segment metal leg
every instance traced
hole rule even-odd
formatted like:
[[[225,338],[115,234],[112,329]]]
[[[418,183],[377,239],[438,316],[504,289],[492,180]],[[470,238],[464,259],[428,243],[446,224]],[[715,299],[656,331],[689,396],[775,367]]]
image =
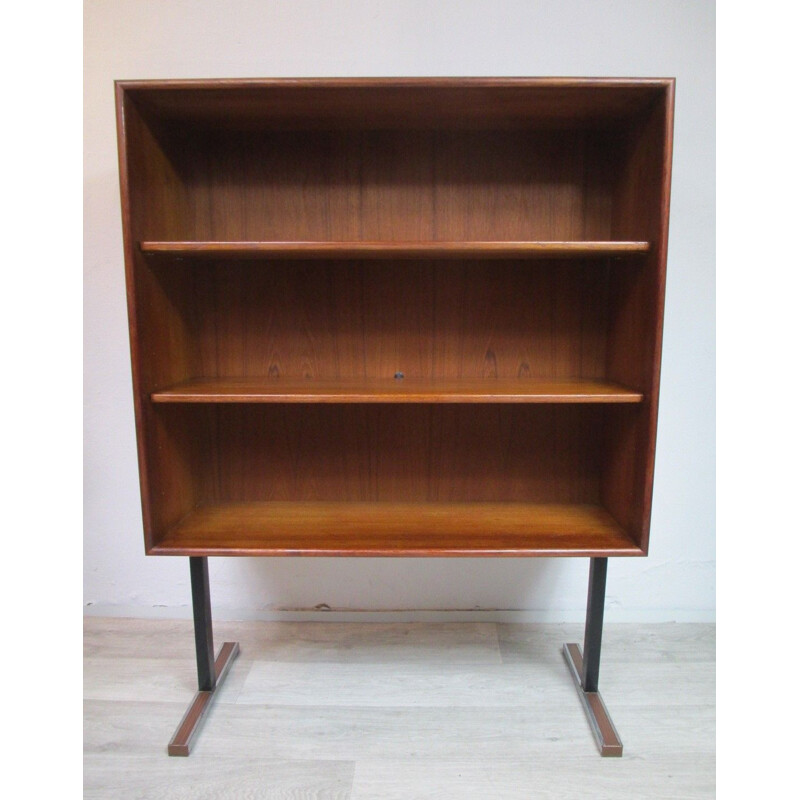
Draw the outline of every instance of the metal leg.
[[[198,690],[203,691],[213,691],[216,684],[216,677],[214,667],[214,649],[208,573],[208,561],[206,557],[190,557],[190,568],[198,680]]]
[[[200,729],[201,724],[210,707],[216,690],[224,679],[239,651],[238,643],[225,641],[215,661],[214,655],[212,623],[208,574],[207,557],[190,557],[190,569],[198,679],[199,689],[168,746],[168,754],[172,756],[187,756]]]
[[[598,690],[599,669],[607,571],[607,558],[593,558],[591,561],[583,654],[577,644],[564,644],[563,652],[602,756],[622,756],[622,744]]]
[[[604,608],[608,558],[593,558],[590,565],[589,586],[587,602],[583,656],[582,688],[587,692],[598,692],[598,683]]]

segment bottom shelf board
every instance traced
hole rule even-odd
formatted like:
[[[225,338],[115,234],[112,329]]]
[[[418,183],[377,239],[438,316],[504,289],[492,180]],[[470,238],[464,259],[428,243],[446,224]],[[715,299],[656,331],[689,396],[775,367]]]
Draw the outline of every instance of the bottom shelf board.
[[[639,555],[645,554],[607,511],[598,505],[503,503],[297,502],[263,502],[204,506],[193,511],[148,550],[148,555],[335,556],[574,556]]]

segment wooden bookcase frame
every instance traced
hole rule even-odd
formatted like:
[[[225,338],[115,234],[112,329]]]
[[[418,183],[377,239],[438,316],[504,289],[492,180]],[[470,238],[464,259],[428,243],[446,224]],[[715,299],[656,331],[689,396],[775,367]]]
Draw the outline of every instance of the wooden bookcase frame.
[[[596,689],[607,557],[648,554],[667,248],[674,86],[673,79],[438,78],[434,79],[271,79],[188,81],[121,81],[116,83],[124,246],[145,545],[147,554],[190,556],[200,691],[168,751],[185,755],[216,687],[239,648],[227,642],[215,664],[207,576],[207,556],[579,556],[592,558],[585,652],[571,644],[564,650],[604,755],[622,751]]]

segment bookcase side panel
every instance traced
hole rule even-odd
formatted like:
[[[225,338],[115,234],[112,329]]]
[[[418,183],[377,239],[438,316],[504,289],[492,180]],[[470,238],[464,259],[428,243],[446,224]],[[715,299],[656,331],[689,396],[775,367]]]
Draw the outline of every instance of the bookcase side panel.
[[[126,282],[129,301],[129,321],[145,543],[148,550],[169,527],[193,508],[197,499],[189,463],[184,461],[185,446],[175,441],[186,438],[185,425],[162,426],[149,401],[150,393],[156,389],[190,377],[198,368],[198,350],[190,319],[174,301],[175,293],[191,285],[190,273],[180,266],[167,278],[156,277],[138,248],[138,241],[151,237],[175,237],[187,230],[189,215],[188,196],[184,182],[153,129],[123,90],[118,95],[121,154],[125,172],[122,184],[125,237]],[[155,123],[160,136],[170,139]]]
[[[611,274],[607,376],[644,393],[644,400],[634,417],[633,429],[615,430],[618,440],[604,473],[603,502],[646,552],[648,545],[653,484],[664,304],[672,142],[673,85],[664,87],[660,98],[631,136],[629,153],[615,199],[614,235],[619,236],[635,235],[651,242],[650,253],[638,264],[627,264]]]

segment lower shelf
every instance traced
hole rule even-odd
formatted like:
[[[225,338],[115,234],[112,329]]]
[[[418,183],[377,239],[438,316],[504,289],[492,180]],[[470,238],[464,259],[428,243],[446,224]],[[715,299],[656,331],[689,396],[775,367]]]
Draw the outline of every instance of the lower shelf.
[[[152,555],[237,556],[576,556],[641,555],[645,554],[606,510],[596,505],[552,505],[515,503],[271,502],[205,506],[193,511],[147,552]]]

